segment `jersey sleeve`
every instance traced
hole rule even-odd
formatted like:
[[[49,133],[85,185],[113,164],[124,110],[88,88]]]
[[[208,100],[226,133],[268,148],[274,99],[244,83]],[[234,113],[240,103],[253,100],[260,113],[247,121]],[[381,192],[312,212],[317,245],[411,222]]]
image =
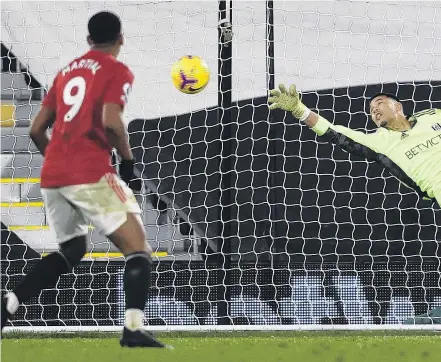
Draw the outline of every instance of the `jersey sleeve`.
[[[311,129],[317,134],[327,141],[340,147],[350,153],[374,161],[378,161],[379,154],[382,154],[381,146],[385,142],[381,142],[379,133],[367,134],[342,126],[337,126],[332,124],[320,115],[317,124]]]
[[[57,87],[57,83],[58,75],[57,75],[54,80],[52,86],[47,94],[44,99],[42,105],[48,108],[52,109],[56,109],[56,103]]]
[[[319,116],[318,123],[311,129],[325,140],[338,146],[350,153],[366,158],[368,160],[377,162],[390,172],[390,174],[396,178],[406,186],[413,189],[422,197],[428,196],[421,191],[416,182],[407,175],[391,158],[387,156],[387,148],[389,144],[387,135],[383,136],[382,132],[384,132],[380,127],[375,134],[367,134],[341,126],[336,126],[332,124],[324,118]]]
[[[134,77],[132,73],[127,67],[122,64],[117,64],[114,77],[111,78],[104,96],[103,100],[103,104],[109,103],[118,104],[123,107],[125,106],[128,100],[128,97],[131,91],[134,79]]]

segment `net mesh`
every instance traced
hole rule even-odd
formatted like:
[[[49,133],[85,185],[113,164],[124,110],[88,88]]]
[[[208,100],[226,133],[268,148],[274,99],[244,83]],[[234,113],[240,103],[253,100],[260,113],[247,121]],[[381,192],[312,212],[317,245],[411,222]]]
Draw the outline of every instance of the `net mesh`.
[[[122,2],[118,3],[2,2],[2,176],[2,292],[10,290],[42,254],[56,250],[57,244],[47,224],[38,183],[42,159],[28,138],[28,128],[41,103],[41,98],[58,70],[87,49],[87,19],[99,9],[113,10],[122,17],[126,42],[120,57],[135,73],[135,84],[125,116],[143,188],[137,197],[142,208],[147,237],[156,254],[152,293],[145,309],[146,325],[217,325],[228,301],[227,315],[234,324],[281,325],[363,324],[396,324],[441,304],[439,264],[440,218],[439,206],[420,199],[377,165],[351,155],[316,138],[315,134],[284,113],[267,111],[267,4],[263,2],[235,2],[233,10],[233,70],[231,119],[220,125],[221,109],[217,108],[218,2]],[[437,78],[441,30],[439,22],[440,6],[437,2],[376,2],[338,1],[321,3],[274,1],[274,58],[276,83],[296,83],[306,105],[336,124],[367,132],[375,129],[366,112],[366,100],[379,90],[398,94],[408,114],[428,108],[441,108],[441,85]],[[14,326],[120,326],[125,312],[122,285],[123,259],[106,239],[90,230],[89,253],[73,273],[62,277],[54,289],[47,290],[22,307],[11,322]],[[204,57],[212,72],[209,86],[197,96],[184,95],[174,89],[169,75],[172,63],[186,53]],[[227,144],[230,150],[232,197],[227,203],[231,210],[231,236],[222,241],[220,154]],[[222,127],[230,127],[231,140],[221,140]],[[229,243],[231,253],[225,254],[225,242]]]

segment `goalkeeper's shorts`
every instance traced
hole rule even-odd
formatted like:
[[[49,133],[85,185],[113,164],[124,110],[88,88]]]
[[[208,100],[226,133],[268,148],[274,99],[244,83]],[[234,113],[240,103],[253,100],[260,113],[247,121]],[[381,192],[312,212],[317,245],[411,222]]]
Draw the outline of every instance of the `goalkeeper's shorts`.
[[[89,225],[93,225],[99,232],[107,236],[111,234],[124,224],[127,219],[127,213],[133,213],[138,215],[139,220],[141,211],[132,190],[116,175],[110,173],[103,176],[98,182],[94,183],[68,186],[57,188],[43,188],[41,191],[45,205],[48,222],[50,228],[55,234],[58,243],[62,243],[76,237],[88,234]]]

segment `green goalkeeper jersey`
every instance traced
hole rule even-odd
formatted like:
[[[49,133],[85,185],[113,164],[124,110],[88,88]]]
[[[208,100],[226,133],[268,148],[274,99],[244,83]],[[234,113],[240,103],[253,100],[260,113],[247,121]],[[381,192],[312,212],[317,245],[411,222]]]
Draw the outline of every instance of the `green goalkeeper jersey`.
[[[383,165],[390,173],[408,186],[414,189],[421,197],[436,199],[441,206],[441,109],[428,109],[414,114],[409,118],[412,128],[402,132],[379,128],[375,133],[367,134],[344,127],[334,125],[320,116],[316,125],[312,130],[330,142],[339,146],[349,152],[377,162]]]

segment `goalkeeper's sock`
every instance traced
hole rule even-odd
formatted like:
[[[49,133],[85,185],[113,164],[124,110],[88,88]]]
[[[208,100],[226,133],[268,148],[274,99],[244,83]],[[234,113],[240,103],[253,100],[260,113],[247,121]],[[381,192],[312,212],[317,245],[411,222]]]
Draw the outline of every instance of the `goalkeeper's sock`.
[[[12,294],[14,295],[18,302],[18,303],[13,303],[14,297],[12,301],[9,297],[7,307],[9,313],[13,314],[18,307],[18,304],[26,302],[30,298],[38,294],[44,289],[51,288],[55,286],[58,280],[61,275],[69,272],[71,268],[64,256],[60,252],[55,252],[41,259],[34,267],[20,282],[14,290]],[[8,309],[10,305],[11,310]]]
[[[150,288],[151,278],[151,260],[147,253],[143,252],[136,252],[126,256],[126,264],[124,274],[124,287],[126,304],[125,321],[125,327],[132,331],[143,328],[143,312]]]

